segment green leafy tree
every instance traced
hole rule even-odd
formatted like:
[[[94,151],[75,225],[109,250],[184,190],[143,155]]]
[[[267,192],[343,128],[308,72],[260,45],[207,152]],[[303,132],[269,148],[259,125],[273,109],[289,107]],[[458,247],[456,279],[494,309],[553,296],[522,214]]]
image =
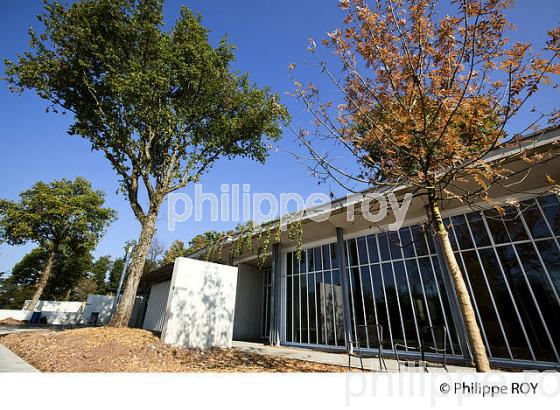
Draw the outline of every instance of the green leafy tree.
[[[45,299],[64,300],[73,300],[75,289],[82,280],[91,276],[91,269],[93,261],[93,257],[91,253],[94,247],[94,243],[86,243],[85,245],[77,246],[70,244],[63,245],[55,258],[52,274],[43,294]],[[76,299],[78,300],[86,300],[85,299]]]
[[[25,301],[31,299],[33,295],[35,287],[39,279],[41,271],[45,265],[47,257],[45,251],[41,248],[35,248],[21,259],[11,270],[11,274],[2,280],[0,291],[0,307],[7,309],[21,309]]]
[[[45,29],[40,35],[30,30],[32,50],[20,55],[16,62],[6,61],[7,78],[13,91],[34,90],[56,110],[61,109],[75,114],[69,131],[90,141],[93,149],[103,153],[121,179],[122,188],[141,227],[123,295],[112,321],[113,326],[127,326],[162,202],[168,194],[199,180],[219,158],[241,156],[264,162],[269,151],[266,139],[277,139],[281,133],[281,121],[287,117],[287,112],[268,88],[259,88],[249,82],[248,77],[231,70],[230,65],[234,59],[233,48],[225,38],[214,48],[209,42],[207,29],[201,25],[201,18],[184,6],[173,27],[165,31],[163,25],[163,0],[87,0],[74,3],[67,8],[58,2],[45,2],[45,13],[39,17]],[[141,204],[140,195],[147,197],[147,203]]]
[[[231,233],[229,232],[225,234],[212,230],[203,233],[195,236],[189,241],[188,246],[185,252],[185,256],[190,255],[213,244],[219,240],[223,240],[224,235]]]
[[[104,208],[104,192],[93,190],[89,181],[79,177],[73,181],[65,179],[48,183],[38,182],[32,188],[21,193],[19,201],[0,200],[0,237],[9,244],[16,245],[32,242],[37,243],[46,254],[39,279],[36,284],[29,309],[34,309],[52,275],[56,256],[63,251],[89,253],[103,234],[108,224],[115,218],[115,212],[109,208]]]
[[[73,299],[76,294],[75,290],[85,278],[89,278],[92,262],[92,256],[89,248],[80,247],[72,249],[66,245],[61,245],[54,259],[51,276],[42,294],[42,299],[49,300],[66,300]],[[49,251],[38,246],[23,257],[13,268],[10,275],[3,279],[0,285],[0,307],[7,308],[21,309],[26,300],[31,300],[41,278],[41,274],[49,257]]]
[[[162,262],[162,266],[164,266],[175,261],[176,258],[181,257],[187,256],[187,250],[183,241],[176,240],[172,242],[172,243],[166,252],[163,258]]]
[[[118,287],[119,282],[124,266],[124,258],[116,258],[113,263],[110,270],[109,275],[106,292],[111,294],[115,294]]]
[[[91,271],[91,275],[96,284],[96,288],[95,292],[98,294],[105,294],[107,289],[107,276],[111,268],[112,268],[113,262],[109,255],[105,255],[100,257],[96,259],[92,266]]]

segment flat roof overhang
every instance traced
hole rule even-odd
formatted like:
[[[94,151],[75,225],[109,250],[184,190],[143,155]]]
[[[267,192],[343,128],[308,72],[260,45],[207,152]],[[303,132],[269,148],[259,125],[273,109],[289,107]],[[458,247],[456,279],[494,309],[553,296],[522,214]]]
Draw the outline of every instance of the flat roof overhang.
[[[426,193],[407,186],[399,186],[374,190],[369,189],[362,192],[337,199],[329,203],[306,209],[302,217],[303,243],[307,244],[323,241],[336,236],[336,228],[342,228],[344,234],[350,236],[367,231],[373,232],[385,230],[395,222],[395,215],[390,206],[387,215],[379,221],[373,222],[364,217],[362,206],[367,195],[372,193],[384,195],[394,194],[400,207],[406,194],[414,194],[402,226],[425,222],[427,201]],[[560,126],[527,136],[515,144],[493,150],[485,159],[490,162],[495,161],[504,161],[504,165],[515,174],[506,181],[510,188],[496,185],[489,190],[489,197],[499,202],[505,202],[511,197],[522,199],[550,189],[547,185],[548,176],[555,180],[560,180],[560,155],[553,157],[546,162],[535,165],[526,173],[527,164],[516,155],[523,151],[529,151],[532,155],[560,149]],[[253,263],[257,258],[257,250],[248,250],[230,260],[230,249],[234,242],[235,238],[227,238],[224,244],[220,263],[232,264],[245,263]],[[441,208],[443,217],[462,212],[468,212],[472,209],[467,204],[455,199],[443,201]],[[457,190],[475,191],[478,186],[471,180],[466,179],[457,183]],[[260,225],[275,230],[280,222],[284,228],[293,220],[292,216]],[[280,242],[284,248],[295,247],[295,242],[288,237],[287,230],[281,231]],[[369,214],[377,214],[380,202],[370,201]],[[204,249],[189,257],[198,258],[204,256]],[[253,236],[253,249],[257,249],[257,232]],[[482,208],[491,206],[480,201],[476,206]],[[270,261],[271,251],[265,256]]]

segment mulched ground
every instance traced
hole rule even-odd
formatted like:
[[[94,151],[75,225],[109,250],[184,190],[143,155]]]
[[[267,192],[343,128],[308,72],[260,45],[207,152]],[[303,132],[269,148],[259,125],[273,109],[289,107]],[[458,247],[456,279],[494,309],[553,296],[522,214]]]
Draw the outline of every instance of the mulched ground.
[[[15,319],[11,317],[9,317],[2,320],[0,320],[0,325],[9,326],[17,326],[24,325],[25,323],[21,321]]]
[[[163,343],[149,331],[139,329],[98,327],[77,329],[62,331],[48,331],[17,333],[7,335],[0,338],[0,342],[39,370],[45,372],[346,372],[346,367],[333,366],[297,360],[279,358],[251,353],[241,352],[234,349],[221,349],[215,348],[202,351],[170,346]]]

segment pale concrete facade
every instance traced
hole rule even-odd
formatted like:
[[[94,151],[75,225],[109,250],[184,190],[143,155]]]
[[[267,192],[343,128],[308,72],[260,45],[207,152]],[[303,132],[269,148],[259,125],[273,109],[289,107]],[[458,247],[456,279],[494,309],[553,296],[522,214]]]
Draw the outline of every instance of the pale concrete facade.
[[[233,336],[234,313],[236,296],[238,269],[234,267],[185,258],[176,258],[166,308],[164,323],[160,339],[165,343],[192,348],[231,347]]]

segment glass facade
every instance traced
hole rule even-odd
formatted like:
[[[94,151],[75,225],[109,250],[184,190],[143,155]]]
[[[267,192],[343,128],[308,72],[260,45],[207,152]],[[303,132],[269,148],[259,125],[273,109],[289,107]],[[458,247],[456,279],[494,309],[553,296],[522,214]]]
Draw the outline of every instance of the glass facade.
[[[560,203],[557,196],[549,195],[544,197],[520,202],[519,207],[507,206],[501,214],[495,210],[459,215],[446,219],[452,245],[464,275],[477,315],[478,320],[490,357],[498,359],[559,362],[560,340],[560,324],[556,317],[560,311],[560,249],[559,245]]]
[[[403,228],[396,232],[367,235],[346,241],[351,299],[352,332],[359,341],[361,346],[370,347],[370,335],[358,329],[370,329],[372,325],[383,325],[384,347],[394,349],[396,344],[408,347],[419,347],[424,328],[430,326],[446,328],[448,353],[462,355],[457,334],[451,315],[449,302],[433,239],[420,225]],[[437,346],[441,341],[431,340],[430,345]]]
[[[560,322],[556,319],[560,309],[560,203],[557,196],[549,195],[520,203],[519,207],[507,206],[501,214],[494,210],[458,215],[445,219],[451,242],[464,276],[490,357],[496,359],[560,362]],[[458,330],[452,318],[451,307],[433,237],[418,225],[403,228],[396,232],[384,232],[345,240],[345,254],[349,287],[352,332],[362,346],[374,348],[374,338],[367,334],[368,326],[376,324],[383,326],[384,347],[392,350],[397,345],[417,347],[426,326],[446,327],[448,354],[462,356]],[[285,320],[286,342],[315,345],[344,346],[342,288],[340,268],[335,243],[303,250],[299,259],[294,251],[287,254],[287,286]],[[434,340],[429,342],[436,346],[442,341]]]
[[[334,243],[301,251],[299,259],[295,252],[288,252],[287,257],[287,282],[286,325],[286,342],[318,345],[345,346],[343,316],[342,287],[338,257]]]

